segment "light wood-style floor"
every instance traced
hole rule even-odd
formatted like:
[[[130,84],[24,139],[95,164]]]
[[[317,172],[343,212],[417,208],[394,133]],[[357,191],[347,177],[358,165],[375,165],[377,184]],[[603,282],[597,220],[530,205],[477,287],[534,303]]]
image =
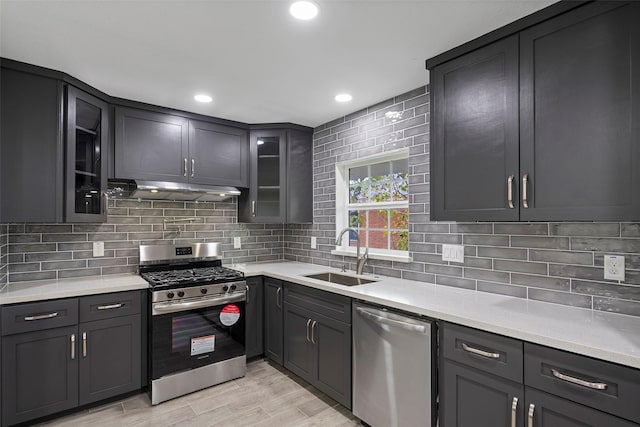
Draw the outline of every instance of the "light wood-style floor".
[[[277,368],[263,359],[248,363],[245,377],[162,403],[156,406],[151,405],[147,394],[142,394],[120,401],[87,410],[41,424],[43,426],[102,427],[149,426],[157,427],[166,426],[262,426],[339,427],[359,425],[359,421],[345,408],[287,371]]]

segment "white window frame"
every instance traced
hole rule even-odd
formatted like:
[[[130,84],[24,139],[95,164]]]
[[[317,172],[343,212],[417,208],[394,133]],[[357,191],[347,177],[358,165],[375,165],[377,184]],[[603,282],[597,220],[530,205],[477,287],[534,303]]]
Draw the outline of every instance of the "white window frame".
[[[387,152],[352,161],[342,162],[336,164],[336,238],[341,230],[349,226],[349,217],[348,212],[360,208],[369,208],[373,207],[381,209],[409,209],[409,201],[394,201],[378,203],[365,203],[353,204],[349,203],[349,168],[364,166],[389,161],[407,159],[410,151],[406,148],[401,149]],[[408,263],[412,261],[409,251],[369,248],[369,258]],[[347,236],[343,236],[342,245],[335,247],[330,254],[345,256],[356,257],[356,248],[349,246],[349,240]],[[361,247],[361,256],[364,251],[364,247]]]

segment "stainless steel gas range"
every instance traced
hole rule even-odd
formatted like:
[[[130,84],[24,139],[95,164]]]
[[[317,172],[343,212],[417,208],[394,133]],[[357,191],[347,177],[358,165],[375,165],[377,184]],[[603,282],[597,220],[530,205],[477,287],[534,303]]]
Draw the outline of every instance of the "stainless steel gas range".
[[[244,376],[246,371],[245,340],[245,316],[246,284],[243,273],[222,266],[220,246],[216,243],[140,245],[140,275],[150,283],[150,323],[149,342],[151,403],[155,404],[220,383]]]

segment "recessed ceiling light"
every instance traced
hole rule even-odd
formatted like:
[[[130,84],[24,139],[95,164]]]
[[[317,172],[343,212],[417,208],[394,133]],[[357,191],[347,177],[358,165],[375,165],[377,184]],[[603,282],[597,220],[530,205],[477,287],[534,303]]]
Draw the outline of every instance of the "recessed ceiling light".
[[[342,93],[344,94],[339,94],[335,96],[335,100],[339,102],[348,102],[352,100],[352,96],[350,94]]]
[[[159,190],[155,189],[151,189],[150,192],[153,193],[158,193]]]
[[[318,13],[318,8],[316,4],[310,1],[296,1],[291,5],[289,10],[292,16],[298,19],[303,20],[308,20],[312,19],[316,17]]]
[[[208,95],[202,94],[198,94],[194,96],[194,98],[195,100],[202,103],[207,103],[212,102],[212,97]]]

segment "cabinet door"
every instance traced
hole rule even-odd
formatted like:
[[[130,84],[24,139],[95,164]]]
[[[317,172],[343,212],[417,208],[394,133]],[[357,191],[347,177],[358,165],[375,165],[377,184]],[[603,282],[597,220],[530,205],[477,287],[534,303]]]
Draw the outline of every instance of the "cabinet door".
[[[319,389],[349,409],[352,407],[351,390],[351,325],[340,322],[321,315],[314,315],[310,333],[313,345],[314,343],[317,362],[315,375],[316,379],[314,385]]]
[[[205,122],[189,120],[189,181],[192,183],[210,185],[224,185],[244,187],[248,187],[248,136],[246,130]]]
[[[181,117],[164,114],[121,107],[116,107],[115,138],[115,178],[178,182],[188,182],[189,165],[188,152],[188,120]]]
[[[81,405],[98,401],[103,399],[139,389],[141,385],[141,320],[140,315],[132,315],[91,322],[81,323],[79,333],[80,348],[79,367],[80,376],[79,391],[79,399]]]
[[[261,277],[251,277],[247,279],[246,320],[246,332],[245,336],[246,348],[246,357],[249,358],[261,355],[264,351],[264,321],[264,300],[263,283]]]
[[[78,355],[77,325],[41,331],[5,336],[2,339],[2,425],[9,425],[24,422],[78,406]]]
[[[515,419],[515,426],[524,426],[524,386],[520,384],[466,367],[445,359],[441,365],[440,386],[440,425],[444,427],[512,427]]]
[[[638,220],[640,216],[640,109],[640,4],[632,2],[595,2],[524,31],[520,37],[521,90],[520,100],[521,157],[520,184],[527,177],[527,206],[521,208],[521,220]]]
[[[108,144],[108,104],[71,86],[67,86],[66,133],[66,201],[65,222],[106,222],[106,204]]]
[[[316,356],[315,339],[312,343],[311,336],[311,326],[313,322],[311,312],[291,304],[284,302],[284,367],[288,369],[315,386],[316,372]]]
[[[513,199],[517,201],[518,159],[519,140],[518,131],[518,51],[517,36],[512,36],[436,67],[431,74],[432,106],[431,175],[432,205],[431,220],[462,220],[466,221],[485,220],[510,221],[518,219],[518,205],[515,201],[511,206],[508,200],[510,191]],[[510,176],[513,180],[513,185],[509,185]]]
[[[287,223],[313,223],[313,151],[312,132],[307,132],[291,129],[288,133],[287,166],[286,219]]]
[[[527,425],[534,427],[626,427],[638,426],[636,424],[619,418],[573,402],[562,398],[547,394],[532,388],[526,388],[526,401]]]
[[[283,364],[283,318],[282,281],[269,278],[264,278],[264,300],[265,304],[264,309],[264,352],[266,357],[281,365]]]

